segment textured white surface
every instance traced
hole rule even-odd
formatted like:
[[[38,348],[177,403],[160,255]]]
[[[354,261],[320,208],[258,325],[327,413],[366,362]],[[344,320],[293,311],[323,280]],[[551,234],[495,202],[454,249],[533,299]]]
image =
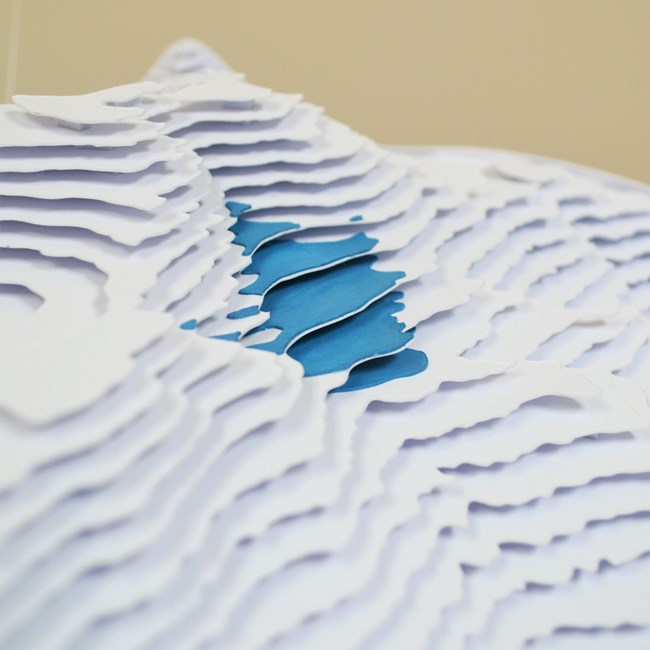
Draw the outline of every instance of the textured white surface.
[[[148,81],[79,98],[19,98],[0,115],[0,648],[31,648],[439,648],[646,648],[650,621],[650,519],[650,341],[649,189],[589,170],[508,152],[458,149],[386,151],[299,100],[250,85],[199,44],[187,40],[164,54]],[[352,392],[328,393],[346,383],[348,370],[306,378],[295,360],[245,346],[277,332],[251,333],[269,313],[227,318],[236,309],[260,306],[271,289],[307,272],[286,273],[260,295],[240,294],[257,276],[244,273],[252,254],[236,244],[224,200],[251,203],[245,221],[294,224],[283,242],[339,242],[358,233],[372,238],[375,272],[404,271],[386,291],[400,290],[404,309],[393,317],[416,332],[406,348],[426,352],[429,366],[418,374]],[[351,318],[349,310],[317,324],[318,331]],[[312,273],[346,264],[350,256],[307,269]],[[383,288],[358,308],[362,314],[386,292]],[[238,330],[240,342],[209,339]]]

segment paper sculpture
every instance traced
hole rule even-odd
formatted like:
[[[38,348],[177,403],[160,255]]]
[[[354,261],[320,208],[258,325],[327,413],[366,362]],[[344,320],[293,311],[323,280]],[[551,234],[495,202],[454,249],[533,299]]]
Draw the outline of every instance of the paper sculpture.
[[[650,340],[650,189],[641,185],[560,163],[497,151],[438,149],[413,152],[388,150],[353,132],[295,96],[250,85],[199,43],[185,41],[170,48],[145,81],[79,97],[18,97],[0,109],[0,647],[7,650],[56,649],[324,648],[555,649],[650,647]]]

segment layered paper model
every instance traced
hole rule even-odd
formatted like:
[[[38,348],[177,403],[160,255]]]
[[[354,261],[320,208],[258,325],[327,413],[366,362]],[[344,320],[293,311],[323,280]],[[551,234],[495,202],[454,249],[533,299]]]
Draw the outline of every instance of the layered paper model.
[[[437,149],[414,152],[387,150],[336,122],[300,98],[249,84],[199,43],[184,41],[167,51],[145,81],[77,97],[18,96],[0,108],[0,644],[2,650],[253,649],[629,649],[650,648],[650,191],[646,186],[563,164],[497,151]]]

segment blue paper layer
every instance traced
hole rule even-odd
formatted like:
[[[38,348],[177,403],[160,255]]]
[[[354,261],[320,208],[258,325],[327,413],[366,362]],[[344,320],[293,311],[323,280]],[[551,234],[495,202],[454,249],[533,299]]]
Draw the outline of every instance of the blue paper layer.
[[[248,210],[250,210],[252,206],[250,204],[234,201],[226,201],[225,206],[229,212],[230,216],[237,218],[242,214]]]
[[[304,366],[306,376],[310,376],[346,370],[362,361],[381,355],[385,355],[403,348],[413,337],[413,331],[404,332],[404,324],[399,322],[394,315],[403,309],[404,305],[399,301],[404,295],[400,292],[391,292],[355,315],[306,335],[289,348],[288,354]]]
[[[364,233],[357,233],[351,237],[337,241],[309,243],[304,243],[287,240],[271,242],[255,253],[250,265],[244,270],[243,274],[257,274],[258,278],[250,285],[240,290],[242,294],[262,295],[270,288],[278,283],[283,279],[321,268],[331,266],[337,263],[366,253],[373,248],[378,240],[367,237]]]
[[[241,336],[241,332],[237,331],[236,332],[232,332],[227,334],[216,335],[209,338],[228,340],[236,341],[239,340],[240,336]]]
[[[228,229],[235,234],[234,243],[238,244],[244,247],[244,255],[251,255],[263,244],[285,233],[299,228],[298,224],[289,222],[270,222],[268,223],[244,220],[238,220]]]
[[[271,313],[270,317],[257,331],[270,328],[277,328],[282,330],[275,340],[254,347],[279,353],[286,351],[287,347],[301,335],[360,311],[374,299],[389,291],[404,274],[402,271],[384,272],[373,269],[372,265],[377,259],[373,256],[364,256],[339,265],[331,269],[305,275],[283,283],[269,291],[263,300],[262,309]]]
[[[427,355],[421,351],[410,349],[405,349],[395,354],[367,361],[352,369],[345,384],[332,390],[331,392],[346,392],[368,388],[388,382],[395,379],[416,375],[425,370],[428,365]]]
[[[196,320],[197,319],[190,319],[190,320],[183,322],[180,326],[181,329],[186,330],[193,330],[197,328],[198,324]]]
[[[227,316],[228,319],[238,319],[247,317],[255,315],[259,313],[259,308],[256,306],[249,306],[229,313]]]

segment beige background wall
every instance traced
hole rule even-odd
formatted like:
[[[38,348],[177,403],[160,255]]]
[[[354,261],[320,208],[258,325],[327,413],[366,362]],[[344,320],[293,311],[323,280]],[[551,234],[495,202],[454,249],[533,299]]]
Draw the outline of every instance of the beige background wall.
[[[138,79],[163,48],[177,37],[194,36],[205,41],[236,69],[246,72],[250,79],[278,90],[303,92],[310,101],[324,105],[332,115],[383,142],[411,144],[466,144],[517,149],[571,160],[650,181],[650,0],[277,0],[24,0],[17,84],[20,93],[79,93]],[[12,0],[0,0],[0,88],[4,88],[9,16]]]

